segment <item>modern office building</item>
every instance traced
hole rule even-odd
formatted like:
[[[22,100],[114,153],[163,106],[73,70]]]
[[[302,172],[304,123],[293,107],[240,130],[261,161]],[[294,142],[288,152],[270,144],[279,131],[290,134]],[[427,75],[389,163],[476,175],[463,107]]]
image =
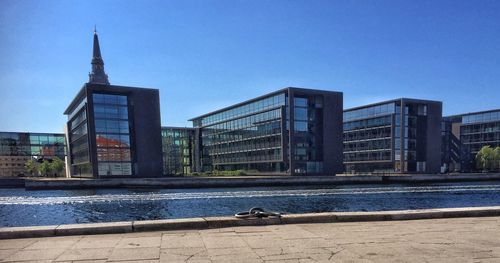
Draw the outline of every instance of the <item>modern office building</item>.
[[[161,176],[163,171],[162,158],[162,147],[159,100],[159,91],[155,89],[150,89],[111,85],[104,71],[104,64],[101,55],[97,33],[94,31],[94,39],[92,65],[92,71],[89,75],[89,82],[85,84],[64,112],[68,117],[67,128],[68,151],[68,165],[70,169],[70,177],[92,177],[96,178],[117,177],[154,177]]]
[[[337,92],[296,88],[290,87],[191,119],[194,127],[199,129],[200,150],[196,165],[202,172],[243,170],[251,174],[307,175],[318,174],[332,175],[342,172],[342,117],[343,97],[341,92]]]
[[[162,137],[163,161],[163,174],[167,176],[174,175],[181,175],[193,173],[194,167],[195,148],[198,144],[196,138],[196,129],[192,128],[170,127],[162,127],[161,135]]]
[[[442,102],[402,98],[344,110],[343,123],[344,166],[347,173],[436,173],[440,171],[441,160],[440,156],[441,146],[441,129]]]
[[[10,132],[0,132],[0,176],[10,176],[29,175],[25,167],[27,161],[31,159],[40,162],[44,160],[52,161],[53,157],[57,157],[64,161],[66,153],[65,148],[65,139],[64,134],[38,133]]]
[[[458,140],[459,154],[459,158],[447,162],[448,160],[443,160],[443,165],[447,171],[476,171],[476,166],[475,157],[478,151],[484,146],[488,146],[495,147],[500,146],[500,109],[475,112],[451,116],[443,118],[443,121],[448,123],[451,128],[453,136],[444,138],[444,144],[448,144],[453,145]],[[454,155],[454,148],[444,149],[443,155]]]
[[[443,173],[460,171],[461,167],[461,156],[463,155],[462,150],[462,145],[460,141],[460,125],[462,120],[461,116],[451,116],[447,117],[443,117],[441,129],[442,135],[441,157],[442,161],[441,172]]]

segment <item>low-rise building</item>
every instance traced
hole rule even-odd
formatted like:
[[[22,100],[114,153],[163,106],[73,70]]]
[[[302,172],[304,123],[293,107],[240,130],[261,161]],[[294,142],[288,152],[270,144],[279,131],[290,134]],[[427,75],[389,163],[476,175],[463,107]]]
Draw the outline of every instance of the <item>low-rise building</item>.
[[[342,172],[342,116],[343,98],[341,92],[295,88],[289,87],[191,119],[194,127],[199,129],[200,150],[197,167],[203,172],[242,170],[251,174],[301,175],[318,174],[332,175]]]
[[[489,110],[450,116],[443,118],[443,123],[449,127],[443,126],[443,133],[449,135],[443,138],[443,145],[450,145],[450,147],[443,149],[443,156],[450,156],[454,158],[450,159],[443,159],[443,171],[477,171],[476,167],[475,156],[482,147],[487,146],[494,148],[500,146],[500,109]]]
[[[353,108],[344,110],[343,123],[343,147],[345,171],[349,173],[436,173],[440,171],[441,132],[442,102],[434,101],[403,98]]]
[[[18,132],[0,132],[0,176],[19,176],[21,175],[28,176],[29,174],[25,167],[28,160],[34,160],[41,163],[44,160],[52,161],[53,157],[57,157],[63,161],[65,160],[66,153],[65,138],[64,134],[40,133]],[[64,176],[64,173],[59,174]]]

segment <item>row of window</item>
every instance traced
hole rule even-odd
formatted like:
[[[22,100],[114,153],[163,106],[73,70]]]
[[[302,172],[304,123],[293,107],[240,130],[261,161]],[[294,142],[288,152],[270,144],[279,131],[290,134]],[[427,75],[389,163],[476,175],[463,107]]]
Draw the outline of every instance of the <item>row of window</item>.
[[[469,125],[461,126],[461,134],[480,133],[489,133],[500,132],[500,122],[496,122],[494,123],[488,123]]]
[[[117,105],[102,105],[96,104],[98,105],[94,105],[94,114],[95,118],[116,119],[128,119],[128,110],[127,106]]]
[[[385,104],[368,107],[355,110],[347,111],[346,110],[343,114],[343,118],[344,122],[353,120],[366,118],[370,118],[378,116],[386,115],[395,113],[395,103],[387,103],[389,104]]]
[[[381,126],[387,126],[392,124],[392,115],[381,117],[361,120],[349,122],[344,122],[343,127],[344,132],[354,130],[371,128]]]
[[[115,176],[132,175],[132,166],[130,162],[99,162],[98,165],[98,172],[99,176]]]
[[[392,133],[392,131],[391,127],[384,127],[384,128],[361,130],[354,132],[347,132],[343,134],[343,141],[346,142],[361,140],[368,140],[382,138],[386,138],[391,137]]]
[[[123,162],[127,162],[131,161],[131,154],[130,149],[126,148],[117,148],[119,149],[111,148],[97,148],[97,153],[98,161],[110,161],[117,162],[115,161]]]
[[[462,124],[467,124],[485,122],[500,121],[500,109],[499,111],[484,113],[474,114],[470,115],[466,115],[462,117]]]
[[[386,150],[390,150],[392,146],[391,144],[391,140],[389,139],[379,139],[381,140],[360,141],[356,141],[352,142],[344,143],[344,152],[361,151],[374,150],[378,150],[382,149]]]
[[[278,148],[274,149],[268,149],[264,150],[235,153],[224,155],[219,155],[213,156],[212,160],[212,164],[217,165],[217,164],[234,163],[246,163],[251,162],[270,161],[274,161],[281,160],[281,149]]]
[[[46,135],[26,133],[4,132],[0,132],[0,145],[52,145],[65,144],[65,138],[64,134],[54,134]]]
[[[65,146],[63,145],[36,146],[14,146],[0,145],[0,155],[7,156],[58,156],[64,159],[65,153]]]
[[[206,136],[212,134],[222,133],[234,130],[243,129],[251,127],[256,127],[253,129],[257,129],[258,124],[272,120],[281,119],[281,109],[276,109],[270,111],[264,112],[246,117],[222,123],[204,128],[202,132],[202,136]]]
[[[281,147],[281,136],[279,135],[277,136],[265,137],[252,140],[240,141],[236,142],[232,142],[211,146],[206,147],[207,152],[211,155],[220,154],[226,154],[235,152],[246,151],[257,151],[263,149]]]
[[[253,139],[261,137],[270,135],[281,134],[281,125],[280,121],[275,121],[273,122],[264,123],[256,126],[247,128],[242,130],[231,131],[229,132],[204,136],[202,141],[204,146],[206,146],[232,141],[253,140]]]
[[[218,113],[208,116],[201,118],[201,124],[199,120],[193,122],[196,127],[202,126],[206,126],[214,123],[219,122],[248,114],[280,106],[285,105],[286,97],[285,93],[276,95],[266,98],[234,108]]]
[[[380,151],[362,152],[348,153],[344,153],[344,162],[366,161],[390,161],[392,160],[391,151],[389,150],[384,150]]]
[[[93,100],[94,104],[98,104],[117,105],[127,105],[127,97],[126,95],[122,95],[104,94],[94,93],[93,96]]]

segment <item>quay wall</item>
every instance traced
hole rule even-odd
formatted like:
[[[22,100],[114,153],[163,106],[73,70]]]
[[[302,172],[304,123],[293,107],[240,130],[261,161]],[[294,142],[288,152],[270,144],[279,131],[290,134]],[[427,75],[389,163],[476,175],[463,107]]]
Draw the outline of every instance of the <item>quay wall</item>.
[[[427,174],[391,176],[386,175],[324,176],[268,176],[264,177],[252,176],[228,177],[175,177],[153,178],[125,178],[103,179],[24,179],[24,187],[29,190],[64,189],[82,189],[105,188],[212,188],[235,187],[285,186],[335,185],[352,184],[377,184],[410,183],[447,182],[459,182],[500,180],[500,173],[483,174],[447,174],[445,175]]]

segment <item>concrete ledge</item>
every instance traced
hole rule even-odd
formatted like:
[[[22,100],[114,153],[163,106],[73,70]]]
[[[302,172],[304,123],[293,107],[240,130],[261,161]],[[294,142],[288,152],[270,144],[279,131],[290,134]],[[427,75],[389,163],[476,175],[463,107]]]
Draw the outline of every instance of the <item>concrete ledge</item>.
[[[337,220],[337,214],[339,213],[308,213],[304,214],[291,214],[283,215],[281,219],[282,224],[292,224],[313,223],[327,223],[336,222]]]
[[[336,214],[336,218],[338,222],[349,222],[370,221],[379,221],[388,220],[387,212],[382,212],[377,211],[373,212],[339,212],[334,214]]]
[[[26,238],[56,236],[79,235],[105,234],[150,231],[158,231],[200,229],[233,227],[244,226],[254,226],[288,224],[319,223],[356,222],[398,220],[435,219],[439,218],[462,217],[475,217],[500,216],[500,206],[492,207],[476,207],[432,209],[393,211],[359,212],[339,212],[296,214],[284,215],[280,218],[272,218],[238,219],[234,217],[215,217],[140,221],[84,224],[76,224],[53,226],[15,227],[0,228],[0,239]]]
[[[205,219],[208,224],[208,228],[222,228],[227,227],[248,226],[271,225],[282,224],[281,219],[276,217],[264,218],[243,219],[239,219],[234,217],[207,217]]]
[[[133,224],[133,231],[139,232],[146,231],[174,230],[199,229],[204,229],[208,228],[208,222],[203,218],[188,218],[184,219],[176,219],[156,220],[134,221]]]
[[[97,223],[79,224],[75,224],[59,225],[55,230],[55,235],[59,236],[74,235],[83,235],[100,234],[123,233],[133,232],[132,223],[134,222],[111,222],[109,223]]]
[[[16,227],[0,228],[0,239],[26,238],[43,237],[53,236],[56,234],[56,230],[57,226],[56,225],[52,226],[43,226],[21,227]]]

